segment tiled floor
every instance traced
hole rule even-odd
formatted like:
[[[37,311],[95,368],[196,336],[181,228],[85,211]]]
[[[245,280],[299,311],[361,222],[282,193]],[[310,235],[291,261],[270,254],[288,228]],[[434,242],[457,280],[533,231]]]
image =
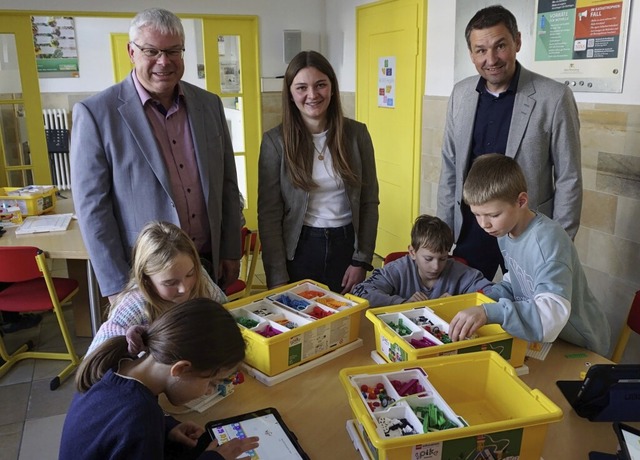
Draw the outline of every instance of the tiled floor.
[[[66,364],[62,361],[26,360],[17,364],[4,376],[0,378],[0,460],[56,460],[58,456],[59,443],[66,412],[75,392],[74,379],[75,374],[70,377],[55,391],[49,390],[49,382]],[[33,340],[36,349],[47,350],[64,350],[64,344],[55,322],[55,318],[52,313],[44,313],[42,321],[37,327],[5,335],[4,339],[8,349],[12,351],[27,340]],[[92,339],[75,337],[74,342],[78,355],[84,354]],[[65,317],[70,330],[74,330],[72,308],[65,308]],[[265,284],[262,264],[258,263],[255,283]],[[56,276],[66,276],[65,270],[55,262],[51,272]],[[373,265],[379,268],[382,259],[376,258]]]
[[[18,363],[4,376],[0,380],[0,460],[57,460],[60,436],[66,412],[75,391],[73,374],[54,391],[49,390],[50,380],[67,365],[65,361],[39,360],[26,360]],[[10,351],[15,349],[27,340],[33,340],[35,349],[51,351],[64,350],[64,343],[53,314],[49,312],[43,314],[43,319],[38,327],[4,335],[5,343]],[[74,343],[77,353],[84,354],[90,343],[91,338],[75,338]],[[65,317],[69,326],[73,331],[73,317],[71,308],[65,308]]]

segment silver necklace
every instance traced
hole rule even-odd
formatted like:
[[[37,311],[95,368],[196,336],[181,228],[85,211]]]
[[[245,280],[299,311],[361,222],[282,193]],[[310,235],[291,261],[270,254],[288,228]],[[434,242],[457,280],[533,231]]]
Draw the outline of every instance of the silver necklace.
[[[322,149],[323,150],[319,150],[315,144],[314,142],[314,150],[317,152],[318,156],[317,155],[318,160],[322,161],[324,160],[324,156],[327,149],[327,142],[325,141],[324,145]]]

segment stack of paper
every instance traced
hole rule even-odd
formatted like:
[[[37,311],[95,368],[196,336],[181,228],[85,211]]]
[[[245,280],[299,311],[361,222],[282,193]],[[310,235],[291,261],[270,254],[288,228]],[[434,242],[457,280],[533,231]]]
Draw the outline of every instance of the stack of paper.
[[[16,229],[16,235],[62,231],[67,230],[72,218],[72,214],[55,214],[51,215],[31,216],[26,218],[21,226]]]

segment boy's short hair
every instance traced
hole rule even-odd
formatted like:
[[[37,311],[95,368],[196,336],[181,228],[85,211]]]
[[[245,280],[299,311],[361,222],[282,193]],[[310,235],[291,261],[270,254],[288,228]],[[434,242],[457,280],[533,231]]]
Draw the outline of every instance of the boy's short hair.
[[[519,194],[527,191],[527,183],[521,168],[515,160],[502,154],[493,153],[480,156],[474,161],[464,183],[463,190],[463,200],[468,205],[482,205],[493,200],[499,200],[511,203],[517,201]]]
[[[453,234],[449,226],[443,221],[437,217],[428,215],[420,215],[414,222],[411,232],[411,245],[416,252],[421,248],[425,248],[433,252],[440,253],[448,253],[454,243]]]

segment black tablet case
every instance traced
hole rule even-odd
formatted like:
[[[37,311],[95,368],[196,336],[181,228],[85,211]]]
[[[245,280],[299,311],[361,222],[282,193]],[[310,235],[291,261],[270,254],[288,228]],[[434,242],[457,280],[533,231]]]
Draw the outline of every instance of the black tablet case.
[[[556,381],[557,385],[567,400],[578,415],[593,421],[640,421],[640,365],[632,364],[605,364],[591,366],[584,381],[579,380],[573,381]]]

